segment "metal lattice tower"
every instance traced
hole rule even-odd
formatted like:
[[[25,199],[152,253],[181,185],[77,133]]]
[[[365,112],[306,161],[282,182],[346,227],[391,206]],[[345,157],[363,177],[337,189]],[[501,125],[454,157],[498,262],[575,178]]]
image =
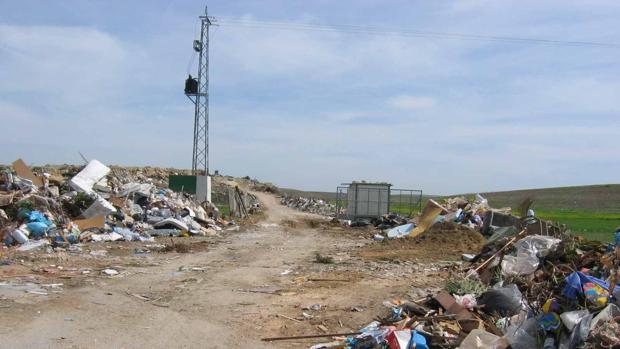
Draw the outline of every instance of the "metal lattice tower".
[[[198,18],[201,20],[201,29],[200,40],[194,40],[194,50],[198,52],[199,57],[197,83],[197,89],[196,93],[187,94],[195,105],[194,131],[193,140],[192,174],[197,175],[209,175],[209,138],[208,140],[209,123],[209,28],[212,23],[205,8],[205,15]],[[193,101],[190,96],[194,96]]]

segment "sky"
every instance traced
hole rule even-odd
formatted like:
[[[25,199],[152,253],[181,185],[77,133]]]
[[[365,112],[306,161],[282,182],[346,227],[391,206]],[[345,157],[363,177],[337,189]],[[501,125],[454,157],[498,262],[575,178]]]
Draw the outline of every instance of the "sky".
[[[620,2],[613,0],[571,1],[539,1],[529,0],[389,1],[265,0],[261,1],[208,1],[209,14],[221,23],[211,28],[210,69],[210,168],[224,174],[253,177],[285,187],[328,192],[351,180],[390,182],[399,188],[420,189],[433,194],[492,191],[620,182],[620,47],[592,47],[392,35],[372,35],[336,31],[296,30],[248,27],[225,21],[229,17],[333,26],[351,25],[434,32],[620,44]],[[185,77],[198,69],[192,46],[205,2],[149,0],[65,1],[0,0],[0,124],[0,163],[9,163],[20,157],[30,164],[82,163],[80,153],[108,164],[190,168],[192,154],[193,106],[183,93]]]

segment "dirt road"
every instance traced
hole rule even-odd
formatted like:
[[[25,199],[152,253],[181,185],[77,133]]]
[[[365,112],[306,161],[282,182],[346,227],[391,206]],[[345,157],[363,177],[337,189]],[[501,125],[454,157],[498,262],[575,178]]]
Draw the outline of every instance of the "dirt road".
[[[280,205],[275,197],[264,193],[256,193],[266,208],[266,220],[245,232],[231,233],[224,242],[207,251],[163,257],[149,257],[156,266],[143,268],[126,268],[126,276],[111,278],[94,278],[90,285],[66,289],[58,296],[43,296],[29,295],[17,300],[12,306],[0,309],[0,348],[267,348],[273,346],[259,341],[264,327],[264,315],[270,307],[280,307],[283,296],[241,291],[267,285],[275,289],[284,287],[287,280],[280,275],[311,259],[313,251],[330,248],[338,242],[334,236],[322,235],[312,228],[292,229],[282,225],[282,221],[295,221],[321,218],[292,210]],[[141,295],[143,299],[129,294]]]

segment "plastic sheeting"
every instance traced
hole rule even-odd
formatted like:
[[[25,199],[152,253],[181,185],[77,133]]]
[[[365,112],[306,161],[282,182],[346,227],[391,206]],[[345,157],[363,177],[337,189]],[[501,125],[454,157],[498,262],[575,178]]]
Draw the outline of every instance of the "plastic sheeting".
[[[389,230],[387,234],[388,238],[391,239],[400,238],[408,235],[412,232],[416,225],[412,223],[408,223],[410,224],[407,224],[395,227]]]
[[[31,222],[26,225],[27,229],[30,231],[30,235],[35,238],[38,238],[44,236],[49,229],[49,227],[47,224],[40,222]]]
[[[564,334],[560,340],[559,349],[571,349],[576,348],[586,340],[589,334],[590,330],[590,324],[592,320],[592,314],[588,314],[581,318],[577,324],[568,336]]]
[[[155,186],[151,184],[147,183],[138,183],[132,182],[134,183],[127,183],[122,186],[122,189],[118,195],[120,197],[125,197],[133,192],[142,196],[148,197],[155,188]]]
[[[502,316],[510,316],[515,315],[522,309],[522,295],[517,286],[512,284],[505,287],[489,290],[481,294],[477,301],[478,305],[482,306],[483,311],[488,314],[492,314],[497,313]]]
[[[161,227],[172,226],[176,227],[182,230],[183,231],[189,231],[189,228],[187,224],[177,219],[173,218],[167,218],[165,219],[160,221],[154,224],[153,226],[157,228]]]
[[[530,349],[538,347],[536,336],[538,331],[538,322],[536,318],[531,318],[526,320],[522,323],[510,325],[507,329],[506,334],[504,338],[508,341],[513,349]]]
[[[527,251],[519,251],[516,256],[505,255],[501,263],[501,271],[503,276],[529,275],[535,272],[539,265],[539,260],[537,256]]]
[[[539,257],[541,258],[546,256],[557,249],[561,241],[560,239],[554,238],[549,236],[535,235],[530,235],[516,242],[515,245],[517,252],[516,256],[507,255],[503,259],[501,265],[503,276],[529,275],[535,272],[539,265]]]
[[[608,321],[620,315],[620,308],[614,304],[609,304],[591,321],[590,330],[592,330],[604,322]]]
[[[525,250],[529,251],[533,253],[538,257],[546,257],[550,253],[556,250],[562,240],[553,237],[540,235],[530,235],[516,242],[514,245],[518,250]]]
[[[589,314],[589,310],[574,310],[576,311],[572,311],[561,313],[560,317],[565,327],[570,331],[572,331],[575,327],[584,318]]]
[[[604,289],[609,289],[609,285],[603,280],[585,274],[581,272],[573,272],[567,276],[565,280],[566,284],[562,291],[562,295],[568,298],[572,299],[576,299],[577,295],[583,295],[583,284],[590,282],[597,284]],[[620,292],[620,287],[616,286],[614,289],[614,293],[616,292]]]
[[[459,346],[459,349],[481,349],[494,348],[494,344],[500,339],[500,337],[480,329],[475,329],[469,333]]]

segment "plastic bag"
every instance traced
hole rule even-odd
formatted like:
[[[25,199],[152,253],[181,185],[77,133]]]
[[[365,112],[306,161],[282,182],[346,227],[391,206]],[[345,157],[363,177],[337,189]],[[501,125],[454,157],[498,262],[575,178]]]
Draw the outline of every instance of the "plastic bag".
[[[518,251],[527,251],[532,253],[538,257],[542,258],[547,256],[551,252],[555,251],[561,242],[561,240],[553,237],[540,235],[532,235],[524,238],[518,241],[514,245]]]
[[[549,312],[541,315],[538,321],[540,327],[546,332],[556,332],[560,330],[562,323],[558,314],[553,312]]]
[[[522,307],[522,295],[517,286],[513,284],[502,288],[489,290],[481,294],[477,301],[478,305],[481,306],[483,311],[488,314],[492,314],[496,313],[502,316],[511,316],[519,313]]]
[[[598,284],[592,282],[588,282],[583,284],[583,291],[587,301],[596,306],[601,307],[606,305],[609,297],[609,292]]]
[[[609,285],[603,280],[585,274],[581,272],[574,272],[569,274],[565,279],[566,284],[562,291],[562,295],[570,299],[576,299],[577,295],[584,295],[583,285],[589,282],[599,285],[602,289],[606,290],[609,289]],[[613,293],[620,291],[620,287],[615,285]]]
[[[28,215],[28,221],[32,223],[34,222],[38,222],[43,223],[47,226],[49,227],[53,225],[53,223],[44,215],[40,212],[35,210],[36,211],[31,211]]]
[[[506,334],[504,337],[510,344],[513,349],[530,349],[538,347],[536,338],[538,330],[538,322],[536,318],[530,318],[519,324],[510,325],[507,330]]]
[[[459,349],[480,349],[493,348],[495,343],[500,339],[500,337],[480,329],[473,329],[461,343],[459,346]]]
[[[501,270],[503,276],[527,275],[533,274],[537,269],[539,265],[539,260],[534,253],[527,251],[518,251],[517,256],[512,256],[508,255],[504,257],[501,263]]]
[[[576,348],[586,340],[589,334],[590,330],[590,324],[592,320],[592,314],[588,314],[582,318],[572,331],[569,336],[563,335],[560,341],[559,349],[571,349]]]
[[[574,310],[576,311],[572,311],[561,313],[560,317],[565,327],[570,331],[572,331],[575,327],[584,318],[589,314],[590,314],[588,310]]]
[[[454,295],[455,300],[457,304],[461,305],[463,307],[471,310],[472,309],[477,305],[476,299],[474,294],[467,294],[462,296],[458,295]]]
[[[27,228],[30,232],[30,236],[34,238],[39,238],[45,235],[48,230],[49,230],[49,226],[46,224],[42,222],[31,222],[26,225]]]
[[[619,316],[620,316],[620,308],[614,304],[610,304],[602,310],[591,322],[590,330],[592,330],[596,327],[603,323],[611,320]]]

